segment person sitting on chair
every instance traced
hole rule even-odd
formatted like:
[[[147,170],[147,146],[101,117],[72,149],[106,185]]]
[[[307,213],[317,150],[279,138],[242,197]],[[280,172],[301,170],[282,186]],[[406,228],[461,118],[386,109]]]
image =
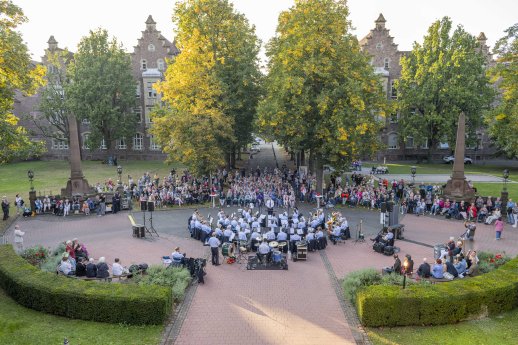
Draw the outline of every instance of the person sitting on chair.
[[[381,242],[387,245],[389,243],[393,240],[394,236],[393,232],[390,231],[389,232],[387,227],[384,227],[382,231],[373,239],[371,237],[371,241],[377,242]]]
[[[337,244],[337,241],[341,239],[341,231],[340,227],[336,226],[333,229],[332,233],[330,234],[330,238],[331,242],[335,245]]]
[[[424,257],[423,262],[419,267],[417,271],[417,275],[422,278],[429,278],[431,274],[431,268],[429,264],[427,263],[427,259],[425,258]]]
[[[272,253],[271,254],[270,248],[266,240],[263,240],[263,241],[259,246],[257,254],[258,259],[262,262],[263,257],[266,256],[266,263],[270,262]]]
[[[266,234],[266,239],[269,241],[274,241],[276,238],[275,231],[274,233],[274,228],[272,227]]]
[[[178,247],[177,246],[174,250],[174,251],[171,256],[171,257],[173,264],[178,265],[184,265],[186,264],[185,253],[183,255],[180,251],[180,248]]]

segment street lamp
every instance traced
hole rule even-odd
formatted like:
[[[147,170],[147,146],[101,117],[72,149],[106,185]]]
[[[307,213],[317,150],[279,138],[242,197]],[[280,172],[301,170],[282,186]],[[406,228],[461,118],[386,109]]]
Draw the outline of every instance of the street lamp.
[[[118,185],[119,187],[122,186],[122,181],[121,177],[122,173],[123,170],[121,165],[119,165],[117,166],[118,180]]]
[[[507,186],[506,188],[508,177],[509,179],[509,169],[504,169],[503,174],[504,184],[503,191],[507,191]]]
[[[406,285],[406,278],[407,272],[408,262],[406,259],[403,264],[404,269],[403,284],[403,289],[405,289]]]
[[[410,171],[411,171],[412,180],[412,184],[415,184],[416,167],[417,166],[412,166]]]
[[[30,187],[31,191],[34,191],[33,184],[34,172],[32,170],[28,170],[27,175],[29,179],[30,183]]]

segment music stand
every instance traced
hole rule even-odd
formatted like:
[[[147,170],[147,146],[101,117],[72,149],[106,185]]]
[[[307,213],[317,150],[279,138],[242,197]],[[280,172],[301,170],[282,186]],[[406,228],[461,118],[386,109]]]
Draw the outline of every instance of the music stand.
[[[153,233],[157,235],[158,238],[159,236],[159,235],[153,226],[153,217],[154,208],[155,206],[154,201],[148,201],[147,204],[147,209],[150,214],[150,228],[146,227],[146,230],[152,237]]]
[[[365,241],[364,235],[362,232],[362,227],[363,219],[360,219],[360,223],[358,224],[357,225],[356,239],[354,243],[359,243],[357,242],[364,243]]]

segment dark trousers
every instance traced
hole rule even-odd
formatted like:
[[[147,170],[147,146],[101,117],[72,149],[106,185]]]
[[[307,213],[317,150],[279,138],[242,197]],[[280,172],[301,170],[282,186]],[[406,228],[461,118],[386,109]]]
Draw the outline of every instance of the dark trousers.
[[[217,247],[211,247],[212,260],[212,264],[215,265],[219,265],[219,248]]]
[[[8,210],[4,210],[3,213],[3,220],[7,220],[7,219],[9,216],[9,212]]]

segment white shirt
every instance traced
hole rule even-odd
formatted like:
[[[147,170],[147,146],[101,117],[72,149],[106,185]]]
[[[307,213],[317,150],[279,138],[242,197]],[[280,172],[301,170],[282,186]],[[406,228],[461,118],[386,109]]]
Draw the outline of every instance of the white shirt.
[[[124,269],[122,265],[119,264],[121,263],[114,262],[112,266],[112,274],[115,276],[119,276],[123,274],[124,273]]]
[[[25,233],[18,229],[15,229],[14,233],[15,237],[15,243],[23,243],[23,236]]]
[[[70,262],[68,260],[66,261],[61,261],[60,268],[59,268],[62,273],[66,275],[72,270],[72,266]]]
[[[269,245],[267,243],[263,242],[259,247],[260,248],[258,250],[260,254],[267,254],[270,250]]]
[[[208,242],[211,248],[215,248],[219,247],[220,243],[220,241],[215,237],[211,237]]]

